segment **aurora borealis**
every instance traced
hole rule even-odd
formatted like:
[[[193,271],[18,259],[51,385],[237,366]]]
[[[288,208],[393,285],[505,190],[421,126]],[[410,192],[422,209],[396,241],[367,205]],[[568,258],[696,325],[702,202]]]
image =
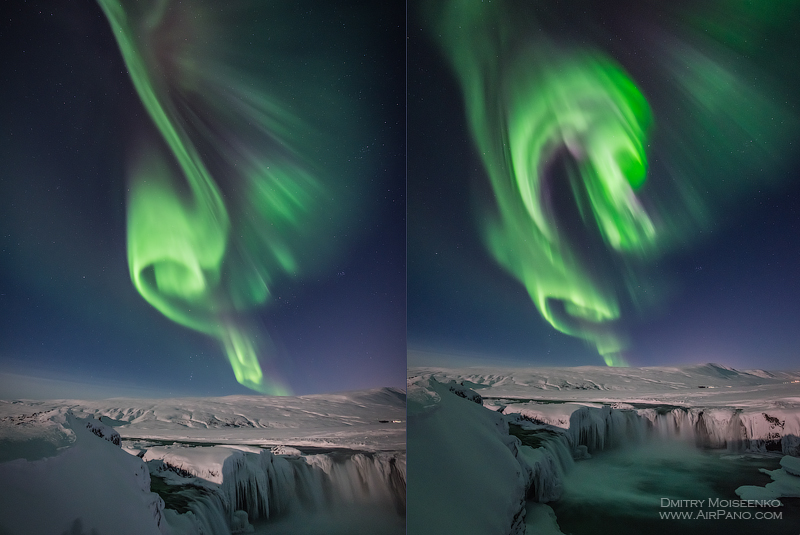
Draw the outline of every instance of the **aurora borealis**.
[[[128,254],[132,280],[143,297],[167,317],[183,325],[220,339],[237,380],[246,387],[269,394],[289,393],[276,379],[263,376],[252,330],[244,328],[235,314],[268,301],[276,268],[293,275],[297,270],[296,255],[289,245],[290,232],[301,226],[311,210],[326,209],[320,199],[331,196],[303,167],[302,151],[291,142],[304,127],[301,120],[265,92],[258,78],[248,86],[239,80],[246,77],[226,65],[224,56],[215,61],[208,44],[191,40],[209,30],[201,22],[208,16],[209,5],[160,2],[149,5],[102,0],[100,4],[108,18],[138,94],[186,183],[187,195],[181,196],[180,178],[175,178],[156,148],[143,148],[131,164],[128,209]],[[238,211],[250,214],[248,220],[237,225],[231,221],[223,194],[197,147],[203,140],[218,154],[218,174],[247,192]],[[231,235],[243,237],[245,232],[254,236],[238,246],[246,257],[232,255]],[[191,36],[173,45],[176,34]],[[183,101],[195,103],[190,109],[183,109]],[[308,234],[321,233],[321,229],[309,229]],[[204,139],[195,141],[190,132]],[[225,131],[224,139],[214,130]],[[326,202],[342,203],[335,197]]]
[[[86,375],[136,386],[181,392],[239,392],[229,380],[265,394],[306,393],[402,383],[405,366],[403,111],[401,4],[369,7],[360,2],[271,4],[244,1],[230,6],[199,0],[190,2],[105,0],[73,3],[46,2],[6,8],[15,29],[4,32],[9,66],[21,74],[3,88],[18,109],[8,108],[3,230],[13,242],[3,264],[5,299],[19,314],[5,323],[3,358],[14,371],[37,369],[53,379]],[[25,295],[39,295],[43,309],[26,307]],[[71,95],[69,103],[49,99],[61,89]],[[46,163],[41,172],[27,171],[35,161]]]
[[[486,166],[499,212],[499,221],[491,221],[485,231],[488,247],[497,261],[524,284],[541,315],[558,330],[593,342],[609,366],[625,364],[617,354],[624,345],[606,325],[620,317],[617,299],[603,281],[594,280],[558,231],[547,189],[561,187],[546,175],[562,148],[577,162],[577,171],[570,176],[570,186],[581,201],[581,215],[586,219],[591,211],[603,240],[614,250],[641,253],[650,249],[655,239],[655,227],[634,192],[645,182],[647,166],[647,131],[652,120],[648,103],[627,73],[606,56],[580,50],[564,53],[548,47],[546,43],[537,43],[509,58],[508,67],[496,59],[508,57],[514,44],[509,45],[493,35],[504,22],[493,17],[495,10],[472,3],[452,2],[440,16],[444,45],[461,79],[473,138]]]
[[[800,341],[795,324],[800,311],[798,239],[800,100],[800,37],[793,28],[800,6],[796,0],[755,3],[744,0],[706,2],[520,2],[427,1],[381,6],[366,2],[237,3],[231,6],[209,1],[54,0],[4,6],[3,142],[0,165],[0,302],[3,312],[0,364],[15,372],[122,382],[181,393],[306,393],[405,383],[406,350],[486,356],[517,363],[565,365],[647,365],[714,361],[740,367],[786,367]]]
[[[410,18],[409,79],[409,249],[409,348],[424,356],[455,354],[525,364],[598,364],[597,353],[607,365],[724,361],[740,365],[767,352],[778,363],[790,358],[783,335],[760,350],[744,335],[769,316],[777,326],[796,316],[797,305],[777,287],[724,309],[714,302],[730,302],[735,288],[717,282],[747,272],[768,255],[781,257],[783,289],[796,287],[789,274],[796,256],[774,241],[780,236],[793,243],[796,158],[792,148],[798,136],[796,39],[787,20],[798,11],[798,2],[777,2],[756,14],[750,2],[719,3],[716,10],[690,3],[502,2],[483,3],[450,0],[418,3]],[[757,207],[764,202],[779,207],[768,219],[783,221],[774,236],[767,236]],[[748,225],[762,240],[740,237]],[[436,226],[429,213],[447,222]],[[721,278],[709,282],[709,269]],[[711,301],[696,297],[716,293]]]

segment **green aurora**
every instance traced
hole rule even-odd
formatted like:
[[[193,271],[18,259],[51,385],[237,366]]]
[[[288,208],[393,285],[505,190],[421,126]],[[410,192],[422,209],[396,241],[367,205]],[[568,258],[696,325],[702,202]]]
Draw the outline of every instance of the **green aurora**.
[[[644,253],[652,246],[655,238],[655,227],[636,196],[635,190],[643,185],[647,170],[646,134],[651,118],[645,99],[624,71],[606,58],[579,54],[560,63],[550,62],[537,72],[529,68],[517,77],[508,97],[508,149],[502,155],[509,164],[513,183],[504,176],[491,175],[502,220],[488,224],[485,230],[488,246],[495,258],[524,284],[542,316],[558,330],[593,342],[608,365],[625,365],[618,353],[624,344],[606,324],[617,319],[620,313],[615,296],[583,266],[559,232],[558,227],[543,201],[547,163],[564,144],[578,164],[570,183],[577,197],[584,187],[587,208],[582,206],[582,218],[593,217],[605,242],[614,250]]]
[[[536,16],[553,17],[546,6],[524,6],[511,2],[480,3],[467,0],[451,0],[427,5],[441,47],[460,81],[471,135],[492,187],[495,205],[484,210],[480,225],[485,244],[496,261],[524,286],[542,317],[556,329],[594,345],[608,366],[625,366],[626,339],[619,326],[621,317],[620,292],[626,290],[634,304],[640,302],[641,267],[677,245],[684,245],[713,221],[715,205],[754,186],[753,174],[775,167],[778,140],[787,140],[797,124],[793,115],[776,103],[778,90],[767,84],[755,89],[748,80],[756,70],[707,37],[679,39],[663,50],[659,66],[670,81],[663,86],[672,91],[674,111],[662,122],[635,80],[610,54],[597,47],[559,43],[546,35]],[[602,243],[602,259],[574,239],[561,223],[552,197],[562,181],[557,167],[563,168],[572,198],[586,232]],[[657,125],[660,129],[659,147],[672,154],[658,184],[651,186],[650,148]],[[693,14],[686,18],[702,28],[703,14]]]
[[[213,19],[219,16],[211,2],[178,3],[164,0],[141,4],[112,0],[98,0],[113,31],[139,97],[159,135],[143,136],[129,163],[128,234],[128,259],[132,282],[145,300],[174,322],[219,339],[239,383],[251,389],[273,395],[289,395],[289,388],[277,377],[266,377],[258,357],[269,357],[270,340],[245,313],[269,301],[278,278],[298,275],[332,250],[320,228],[333,229],[350,200],[320,182],[318,166],[307,156],[323,137],[276,97],[264,77],[236,67]]]

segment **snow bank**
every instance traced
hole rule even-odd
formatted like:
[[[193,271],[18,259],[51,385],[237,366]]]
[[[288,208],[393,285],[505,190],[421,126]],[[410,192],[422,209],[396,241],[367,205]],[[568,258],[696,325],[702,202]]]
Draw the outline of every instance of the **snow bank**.
[[[744,500],[769,500],[778,499],[784,497],[800,497],[800,464],[800,459],[786,456],[781,461],[781,468],[773,471],[762,469],[760,471],[770,476],[774,480],[764,487],[752,486],[743,486],[736,489],[735,493]]]
[[[166,531],[161,530],[164,502],[158,495],[150,492],[150,475],[142,460],[123,451],[116,445],[95,435],[96,422],[86,422],[67,413],[64,417],[63,428],[70,431],[73,442],[54,456],[32,461],[20,459],[0,464],[0,501],[3,505],[3,514],[0,518],[0,532],[10,535],[48,534],[93,532],[138,535],[166,535]]]
[[[555,513],[551,507],[542,503],[528,503],[526,519],[527,533],[534,535],[564,535],[559,527]]]
[[[782,458],[780,463],[783,470],[790,474],[794,476],[800,477],[800,459],[794,457],[786,456]]]
[[[526,420],[535,424],[545,424],[565,429],[569,429],[570,425],[570,419],[573,413],[587,405],[574,403],[539,403],[532,402],[528,403],[516,403],[504,406],[502,412],[508,416],[518,415],[519,419]],[[603,406],[595,404],[595,408]]]
[[[569,438],[564,432],[554,432],[550,429],[528,429],[531,435],[525,437],[534,447],[509,434],[509,417],[480,406],[472,396],[462,395],[456,385],[440,383],[430,376],[412,378],[409,382],[408,452],[410,457],[408,501],[408,533],[458,533],[462,535],[520,534],[525,532],[526,500],[550,501],[558,498],[562,491],[562,475],[573,463]]]
[[[502,415],[486,409],[451,392],[448,387],[429,377],[409,379],[408,398],[408,449],[409,463],[407,528],[409,533],[457,533],[461,535],[503,535],[524,532],[526,476],[510,445],[518,445],[520,441],[508,435],[508,427]]]
[[[180,474],[199,478],[217,484],[223,484],[223,466],[232,457],[241,455],[241,451],[220,446],[200,447],[189,447],[179,444],[175,444],[171,446],[151,447],[145,451],[142,458],[145,462],[157,460],[163,461],[176,472]],[[232,463],[228,463],[229,473]]]
[[[75,437],[73,431],[66,425],[66,411],[49,408],[43,408],[37,405],[24,405],[19,403],[0,401],[0,409],[4,409],[5,416],[0,417],[0,462],[19,459],[35,460],[56,455],[60,449],[68,447],[74,443]]]

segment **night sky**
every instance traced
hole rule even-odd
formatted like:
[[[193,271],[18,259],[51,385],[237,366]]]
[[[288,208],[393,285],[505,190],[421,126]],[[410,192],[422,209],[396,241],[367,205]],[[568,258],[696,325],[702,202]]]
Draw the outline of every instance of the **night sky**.
[[[488,247],[486,222],[501,218],[498,175],[487,170],[488,155],[476,145],[502,146],[503,108],[489,98],[482,100],[488,127],[477,133],[464,105],[465,68],[453,65],[474,50],[491,50],[491,20],[462,47],[453,35],[443,37],[433,9],[426,12],[410,4],[407,29],[404,6],[357,2],[303,2],[273,9],[255,3],[213,13],[213,2],[196,1],[200,23],[170,25],[152,55],[181,115],[187,135],[215,178],[232,224],[228,249],[239,255],[222,263],[222,281],[251,260],[268,268],[270,293],[263,303],[254,297],[240,315],[248,338],[259,347],[261,368],[297,395],[404,384],[407,347],[410,364],[602,365],[597,340],[558,332],[534,304],[519,272],[502,265],[529,247]],[[583,157],[572,145],[553,154],[543,180],[562,242],[574,251],[583,275],[614,298],[618,315],[607,330],[625,342],[618,356],[635,366],[715,362],[739,368],[794,369],[800,340],[800,75],[800,37],[791,25],[800,15],[798,2],[776,2],[771,9],[752,9],[748,3],[583,2],[538,4],[507,2],[509,46],[484,65],[489,95],[511,87],[538,87],[537,73],[559,74],[576,65],[618,65],[646,99],[653,125],[643,127],[648,176],[635,194],[655,223],[657,240],[620,253],[609,247],[600,224],[587,215],[586,190],[573,182]],[[4,4],[0,28],[2,54],[0,192],[0,397],[221,395],[255,393],[237,382],[218,336],[174,322],[136,291],[129,268],[127,219],[132,167],[138,153],[170,154],[137,90],[99,2],[41,2]],[[316,233],[299,226],[268,235],[298,252],[298,273],[283,264],[282,248],[250,248],[260,220],[251,213],[232,153],[241,145],[251,151],[266,139],[266,152],[314,172],[306,185],[320,183],[330,210],[307,209]],[[232,120],[226,105],[202,94],[195,101],[174,97],[198,80],[181,77],[182,42],[198,43],[196,56],[234,51],[230,73],[211,62],[199,66],[200,80],[227,79],[233,89],[282,103],[309,130],[282,132],[283,121]],[[533,50],[530,72],[520,71],[513,61],[528,48]],[[214,320],[240,326],[223,310]],[[253,297],[232,292],[225,303]]]
[[[2,51],[0,174],[0,343],[0,396],[22,397],[20,387],[31,397],[114,395],[222,395],[255,393],[237,383],[219,340],[172,321],[146,301],[131,282],[126,241],[126,200],[130,185],[126,177],[139,134],[160,139],[131,81],[109,24],[97,2],[4,2],[0,27],[0,47]],[[267,83],[302,121],[313,123],[319,138],[296,140],[328,192],[339,186],[353,190],[341,215],[331,211],[335,235],[300,251],[301,273],[275,276],[267,302],[247,309],[248,332],[270,356],[259,358],[266,375],[277,376],[295,395],[403,385],[406,365],[405,165],[404,10],[400,3],[344,2],[302,2],[271,11],[258,4],[237,3],[237,9],[207,9],[197,37],[190,23],[186,35],[207,45],[203,31],[224,43],[227,34],[250,47],[235,66],[244,78]],[[251,221],[235,201],[239,186],[229,175],[217,180],[234,223]],[[201,102],[186,105],[204,128],[215,133],[214,114],[225,116]],[[245,142],[269,137],[269,132],[249,133],[250,121],[223,125]],[[210,168],[225,169],[226,162],[215,162],[209,136],[196,143]],[[244,240],[234,242],[242,258],[259,257]],[[163,53],[169,58],[172,35],[184,38],[180,25],[168,35]],[[331,101],[315,101],[315,90],[330,96]]]
[[[596,224],[580,217],[567,183],[568,162],[549,170],[557,222],[580,253],[589,274],[617,292],[619,316],[612,329],[627,340],[621,356],[632,366],[651,366],[714,362],[742,369],[795,369],[798,361],[800,304],[800,132],[796,127],[800,101],[800,64],[798,34],[787,21],[797,19],[798,2],[774,3],[774,10],[751,11],[748,3],[636,2],[549,2],[534,13],[533,3],[507,2],[507,26],[487,21],[489,36],[503,26],[508,46],[505,56],[482,44],[474,50],[496,58],[481,83],[502,85],[506,65],[523,46],[546,46],[566,55],[592,49],[622,66],[648,100],[655,126],[647,143],[648,179],[638,193],[646,207],[658,212],[670,234],[667,244],[624,261],[602,243]],[[409,365],[468,365],[481,364],[567,366],[604,364],[594,343],[558,331],[542,317],[523,284],[492,256],[483,237],[484,216],[498,211],[484,160],[476,145],[465,110],[463,85],[442,47],[444,31],[436,25],[435,10],[424,11],[415,3],[410,10],[408,36],[408,327]],[[702,56],[706,61],[696,78],[718,92],[720,100],[740,98],[738,105],[702,106],[702,96],[679,90],[683,69]],[[481,33],[473,28],[452,57],[463,58],[470,41],[480,41]],[[714,64],[731,75],[721,83]],[[490,116],[497,102],[484,103]]]

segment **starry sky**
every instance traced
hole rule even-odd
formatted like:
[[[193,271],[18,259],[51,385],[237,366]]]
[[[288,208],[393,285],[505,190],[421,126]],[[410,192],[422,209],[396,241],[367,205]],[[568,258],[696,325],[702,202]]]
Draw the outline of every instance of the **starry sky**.
[[[776,2],[758,14],[743,1],[699,6],[686,2],[551,2],[534,11],[530,3],[506,2],[506,12],[494,19],[488,10],[469,21],[462,2],[434,2],[432,10],[411,4],[408,31],[408,329],[409,365],[604,365],[595,341],[559,332],[537,309],[520,277],[502,265],[487,247],[486,219],[498,218],[497,188],[486,165],[493,145],[514,141],[501,130],[487,132],[495,109],[507,104],[495,97],[513,84],[515,54],[532,45],[534,58],[523,68],[556,76],[566,70],[534,50],[545,48],[568,59],[586,51],[621,67],[648,101],[654,126],[646,143],[647,179],[637,194],[664,240],[626,256],[610,250],[591,218],[582,217],[568,185],[571,162],[558,161],[549,171],[551,201],[565,242],[575,245],[587,276],[599,281],[616,299],[618,314],[610,329],[625,341],[619,355],[631,366],[650,366],[713,362],[742,369],[796,369],[800,336],[800,163],[797,155],[800,70],[796,32],[784,22],[798,11],[798,2]],[[479,121],[467,113],[464,90],[482,94]],[[469,68],[483,64],[483,77],[472,85]],[[515,121],[513,113],[504,108],[495,124]],[[522,243],[505,251],[513,257],[529,245]],[[457,9],[442,17],[446,5]]]
[[[251,86],[286,105],[299,119],[320,127],[314,134],[285,138],[297,145],[296,161],[315,171],[319,183],[351,193],[331,214],[331,228],[299,246],[302,270],[271,278],[269,298],[246,311],[248,335],[260,343],[262,369],[298,395],[404,384],[407,348],[409,364],[602,365],[598,339],[560,332],[532,301],[530,282],[507,264],[528,246],[489,248],[486,222],[498,217],[499,179],[484,148],[505,142],[491,92],[528,83],[540,95],[533,72],[559,74],[571,65],[616,65],[645,97],[654,126],[646,127],[647,178],[635,191],[658,230],[656,242],[622,254],[610,249],[596,223],[582,214],[573,180],[580,151],[555,156],[546,183],[563,242],[575,248],[582,274],[613,297],[617,315],[608,330],[622,341],[619,357],[632,366],[716,362],[740,368],[792,369],[800,342],[800,176],[799,36],[790,28],[799,8],[796,1],[776,2],[756,11],[745,1],[697,6],[691,2],[553,2],[534,13],[525,2],[509,2],[504,24],[473,30],[475,49],[492,49],[492,28],[504,27],[519,50],[545,45],[562,64],[535,56],[530,70],[514,71],[516,49],[499,49],[483,68],[490,92],[482,101],[485,128],[481,130],[465,105],[471,47],[459,45],[457,30],[441,26],[436,9],[458,1],[431,2],[429,11],[411,2],[407,27],[404,6],[354,2],[303,2],[279,12],[249,11],[256,3],[198,18],[204,26],[177,26],[165,35],[188,39],[209,32],[205,46],[234,41],[226,54],[247,40],[248,52],[232,56],[238,91]],[[158,130],[134,83],[100,2],[19,2],[2,6],[2,44],[0,198],[0,395],[7,397],[60,397],[214,395],[254,393],[237,382],[219,338],[175,322],[145,299],[131,281],[127,244],[131,161],[141,139],[158,140]],[[206,125],[221,117],[237,141],[254,146],[264,133],[224,115],[225,106],[200,100],[187,107]],[[233,176],[217,177],[232,223],[254,226]],[[196,80],[179,78],[181,62],[168,63],[180,45],[166,38],[154,57],[165,59],[164,81],[178,92]],[[206,137],[196,142],[197,151],[217,170],[235,167]],[[258,258],[262,252],[234,233],[232,241],[243,258]],[[228,80],[229,71],[207,68],[208,74]],[[197,0],[183,4],[207,9],[210,3]]]
[[[144,299],[131,282],[126,234],[129,162],[140,138],[160,139],[134,86],[106,16],[97,2],[67,1],[4,2],[0,29],[2,55],[0,177],[0,397],[84,397],[116,395],[165,396],[255,394],[237,382],[218,339],[170,320]],[[293,138],[297,165],[306,165],[328,192],[340,187],[354,191],[340,212],[331,211],[331,236],[300,251],[300,274],[282,273],[270,280],[270,298],[246,310],[248,335],[260,341],[262,368],[298,395],[404,385],[406,352],[404,8],[400,3],[340,2],[298,2],[281,10],[254,3],[214,11],[208,2],[182,3],[199,7],[203,26],[179,26],[170,33],[208,46],[233,36],[249,47],[228,70],[205,65],[195,72],[226,79],[243,94],[276,94],[297,117],[297,123],[313,122],[313,136]],[[255,146],[273,133],[252,128],[249,119],[222,125],[240,143]],[[186,106],[201,125],[216,134],[214,117],[224,117],[225,106],[199,101]],[[218,182],[233,222],[248,221],[243,202],[234,202],[238,184],[228,175]],[[202,158],[222,160],[230,153],[210,146],[210,135],[195,144]],[[260,256],[246,241],[233,241],[242,259]],[[171,84],[181,63],[164,70],[164,78]],[[163,54],[169,59],[173,46],[167,38]],[[331,100],[318,100],[316,90]]]

